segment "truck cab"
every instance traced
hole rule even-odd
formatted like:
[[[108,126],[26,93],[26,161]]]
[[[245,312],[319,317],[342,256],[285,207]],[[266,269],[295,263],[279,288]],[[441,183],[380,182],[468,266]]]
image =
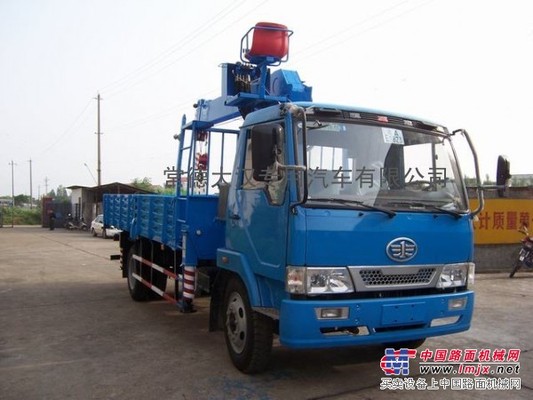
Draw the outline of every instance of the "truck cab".
[[[226,209],[225,246],[217,250],[217,267],[231,272],[230,279],[239,281],[242,306],[233,311],[226,298],[222,314],[231,352],[247,347],[250,313],[245,312],[247,302],[252,311],[272,320],[271,326],[283,345],[299,348],[385,343],[415,347],[428,337],[469,329],[475,296],[468,287],[473,281],[473,227],[465,189],[449,132],[443,126],[379,111],[306,102],[269,107],[248,115],[240,131]]]

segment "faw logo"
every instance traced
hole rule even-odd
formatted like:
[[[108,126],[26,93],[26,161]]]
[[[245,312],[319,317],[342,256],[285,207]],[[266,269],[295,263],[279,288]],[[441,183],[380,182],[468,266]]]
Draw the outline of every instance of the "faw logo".
[[[394,261],[403,262],[410,260],[416,255],[418,249],[416,244],[413,240],[406,237],[401,237],[395,239],[388,243],[386,250],[388,257]]]

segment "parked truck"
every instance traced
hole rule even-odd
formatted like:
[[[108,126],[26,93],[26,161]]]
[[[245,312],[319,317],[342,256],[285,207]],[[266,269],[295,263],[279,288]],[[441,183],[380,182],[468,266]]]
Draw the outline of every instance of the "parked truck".
[[[132,298],[138,302],[163,297],[185,313],[195,311],[194,300],[199,293],[210,295],[209,330],[223,330],[232,364],[245,373],[258,373],[267,367],[275,334],[282,345],[292,348],[320,348],[380,344],[400,348],[418,348],[426,338],[469,330],[474,307],[473,218],[484,206],[476,154],[466,131],[450,132],[445,126],[415,117],[354,106],[320,103],[312,101],[312,88],[303,83],[296,71],[275,68],[288,59],[291,31],[281,24],[259,23],[242,37],[240,62],[222,64],[221,95],[214,99],[197,101],[194,121],[183,119],[178,138],[176,195],[104,195],[104,223],[120,229],[121,268]],[[454,136],[465,136],[472,152],[478,183],[479,208],[471,211],[459,161],[452,143]],[[232,128],[228,122],[238,119],[239,128]]]

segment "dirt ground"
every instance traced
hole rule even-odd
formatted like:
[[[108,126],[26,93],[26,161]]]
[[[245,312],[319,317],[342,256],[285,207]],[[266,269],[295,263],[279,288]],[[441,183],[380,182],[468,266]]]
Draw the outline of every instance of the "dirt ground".
[[[392,390],[379,388],[385,376],[379,361],[384,355],[383,348],[365,347],[330,350],[292,350],[275,346],[268,372],[254,376],[243,375],[233,367],[227,354],[223,334],[208,332],[208,298],[197,299],[198,313],[182,314],[169,303],[162,301],[138,303],[131,300],[117,262],[108,257],[118,253],[118,243],[94,237],[84,232],[51,231],[36,227],[0,228],[0,400],[62,399],[328,399],[332,400],[389,398],[424,399],[434,394],[420,388]],[[476,304],[472,328],[465,333],[429,339],[420,350],[455,349],[520,349],[519,369],[505,374],[491,374],[483,378],[520,378],[521,390],[495,390],[438,388],[438,397],[447,399],[466,398],[533,399],[533,362],[531,334],[533,330],[533,274],[519,272],[514,280],[508,279],[506,274],[478,274],[476,278]],[[410,364],[410,378],[442,381],[451,378],[444,375],[421,375],[419,359]]]

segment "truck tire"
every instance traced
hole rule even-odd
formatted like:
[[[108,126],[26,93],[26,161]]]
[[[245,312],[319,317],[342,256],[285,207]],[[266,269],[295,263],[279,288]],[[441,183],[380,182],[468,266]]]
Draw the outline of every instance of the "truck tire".
[[[247,374],[252,374],[261,372],[265,370],[269,361],[273,340],[273,321],[268,317],[252,310],[246,289],[244,285],[240,279],[233,277],[229,281],[225,291],[224,310],[224,331],[226,344],[232,361],[236,368]]]
[[[152,291],[149,288],[133,277],[132,273],[136,273],[137,275],[141,275],[140,263],[132,257],[137,253],[136,246],[132,246],[128,252],[127,265],[127,277],[129,293],[133,300],[138,301],[146,301],[150,299]]]

